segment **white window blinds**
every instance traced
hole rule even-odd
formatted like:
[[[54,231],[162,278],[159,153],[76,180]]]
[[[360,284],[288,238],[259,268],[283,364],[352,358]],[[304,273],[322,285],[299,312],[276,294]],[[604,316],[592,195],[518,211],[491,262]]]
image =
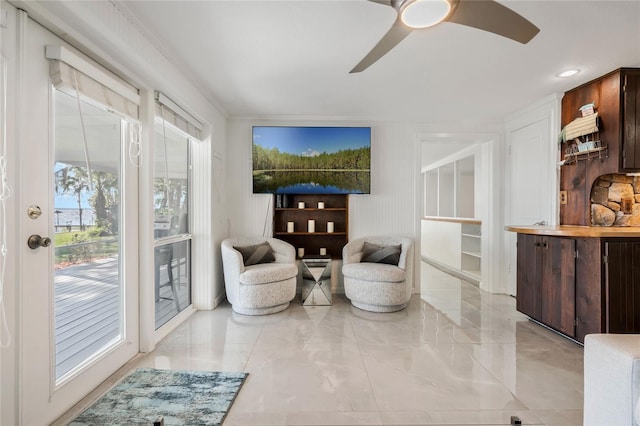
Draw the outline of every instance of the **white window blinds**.
[[[46,50],[46,56],[50,60],[50,74],[52,82],[57,89],[73,96],[79,95],[83,100],[93,104],[97,103],[110,109],[124,116],[139,120],[138,108],[140,103],[138,89],[67,48],[55,45],[47,45]]]
[[[169,98],[159,91],[155,91],[156,107],[156,115],[161,118],[166,122],[179,129],[183,132],[196,139],[201,141],[202,124],[195,118],[176,104]]]

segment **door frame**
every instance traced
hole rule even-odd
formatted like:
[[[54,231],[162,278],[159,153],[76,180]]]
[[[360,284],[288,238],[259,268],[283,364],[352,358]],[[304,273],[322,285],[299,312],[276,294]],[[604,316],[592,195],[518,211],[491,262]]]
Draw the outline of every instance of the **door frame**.
[[[542,99],[528,107],[509,116],[505,121],[505,140],[504,169],[505,182],[504,195],[504,211],[505,225],[532,225],[530,224],[513,224],[512,211],[513,200],[511,195],[513,178],[516,172],[513,166],[510,153],[513,133],[545,119],[549,119],[547,154],[547,159],[545,163],[540,165],[540,173],[547,173],[549,179],[546,191],[551,197],[546,220],[549,225],[557,225],[559,221],[559,207],[557,195],[559,188],[559,171],[557,155],[558,149],[557,138],[560,131],[560,118],[562,93],[556,93]],[[515,234],[503,230],[501,255],[502,261],[502,269],[501,280],[504,284],[505,293],[516,296],[516,253]]]
[[[17,224],[17,200],[18,194],[16,190],[17,170],[13,165],[17,164],[19,147],[16,142],[20,137],[19,120],[25,119],[18,113],[21,76],[16,73],[17,65],[21,60],[16,47],[20,35],[17,30],[17,24],[22,12],[4,0],[0,0],[1,13],[7,17],[0,29],[2,45],[1,52],[6,62],[7,84],[5,88],[6,103],[5,132],[1,137],[2,149],[6,149],[6,174],[7,182],[12,191],[11,195],[5,200],[4,220],[7,225],[6,240],[2,241],[7,246],[7,252],[4,258],[4,282],[1,291],[6,316],[0,319],[0,374],[2,381],[0,392],[0,424],[18,424],[18,371],[19,355],[17,350],[18,320],[19,275],[17,250],[20,233]]]
[[[477,192],[476,197],[478,210],[475,216],[482,221],[481,275],[481,289],[493,293],[499,293],[503,292],[500,281],[496,278],[500,277],[500,261],[498,253],[493,247],[498,247],[500,243],[500,231],[502,227],[501,190],[500,186],[502,171],[500,166],[502,139],[500,131],[486,130],[479,131],[417,132],[415,138],[416,177],[415,186],[416,195],[415,212],[415,233],[417,264],[421,263],[421,220],[423,212],[424,198],[424,183],[422,177],[422,147],[424,143],[439,141],[469,141],[469,145],[478,145],[479,165],[478,178],[476,184]],[[421,292],[418,284],[417,292]],[[417,275],[418,283],[421,276]],[[420,268],[416,268],[418,275]]]
[[[18,261],[18,270],[22,283],[18,289],[18,303],[19,309],[17,330],[19,364],[18,369],[18,422],[53,421],[135,356],[139,350],[138,281],[138,258],[139,246],[136,229],[138,213],[138,186],[137,169],[128,161],[124,153],[122,159],[121,222],[121,279],[124,283],[122,298],[125,302],[124,339],[89,363],[75,376],[56,385],[55,374],[53,324],[54,305],[52,300],[53,286],[53,274],[50,268],[46,273],[41,270],[39,277],[47,276],[47,291],[34,291],[37,283],[28,281],[30,276],[24,272],[38,263],[53,265],[53,248],[27,249],[25,242],[29,234],[52,235],[54,222],[48,218],[47,211],[53,217],[52,151],[54,110],[51,84],[43,49],[41,51],[43,62],[30,63],[29,58],[37,55],[34,43],[52,43],[67,45],[61,38],[20,11],[18,22],[18,32],[20,36],[17,86],[18,90],[17,102],[19,113],[18,131],[23,142],[19,147],[18,162],[21,166],[17,176],[17,186],[21,191],[17,192],[18,206],[16,217],[19,240],[17,245]],[[36,184],[40,192],[24,191],[28,182],[35,182],[26,164],[33,159],[32,150],[46,133],[45,157],[48,164],[39,174],[40,179],[46,179],[47,189],[42,181]],[[29,123],[24,117],[33,116],[34,105],[29,97],[44,93],[44,87],[48,87],[47,98],[38,103],[39,112],[35,120],[46,121],[40,125]],[[39,221],[34,221],[26,215],[27,207],[35,201],[36,205],[40,203],[44,213]],[[47,323],[39,328],[31,328],[33,304],[47,313],[37,314]],[[40,418],[29,417],[35,408]],[[126,144],[122,140],[121,151],[126,153]],[[47,386],[42,386],[42,377],[47,377]],[[34,401],[36,406],[29,406],[27,401]],[[34,384],[37,379],[41,383],[39,387]],[[37,88],[33,88],[33,82],[37,82]],[[47,403],[45,408],[37,404]],[[45,326],[47,335],[44,343]],[[45,393],[49,396],[45,403]],[[128,234],[135,238],[126,238]],[[45,191],[48,195],[43,200]]]

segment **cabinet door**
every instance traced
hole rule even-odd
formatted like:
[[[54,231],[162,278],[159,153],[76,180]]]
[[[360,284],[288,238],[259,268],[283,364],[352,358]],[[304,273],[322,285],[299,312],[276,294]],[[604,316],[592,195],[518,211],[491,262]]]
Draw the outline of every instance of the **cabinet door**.
[[[623,116],[622,120],[623,124],[623,128],[621,154],[621,168],[625,171],[630,171],[640,169],[640,142],[636,141],[639,135],[640,117],[640,74],[628,72],[624,74],[623,81]]]
[[[606,293],[608,297],[607,310],[607,333],[640,333],[640,242],[634,241],[606,241],[605,246],[605,263]]]
[[[541,266],[541,321],[553,328],[569,336],[575,336],[575,240],[570,238],[544,237],[539,248],[542,259]]]
[[[516,304],[517,310],[534,319],[539,320],[541,319],[540,265],[541,259],[539,255],[540,241],[540,237],[534,235],[518,234],[517,239],[517,283]]]
[[[576,249],[579,255],[576,260],[576,317],[577,321],[575,339],[583,343],[586,334],[605,332],[606,317],[604,285],[602,261],[602,246],[600,238],[577,238],[576,243]]]

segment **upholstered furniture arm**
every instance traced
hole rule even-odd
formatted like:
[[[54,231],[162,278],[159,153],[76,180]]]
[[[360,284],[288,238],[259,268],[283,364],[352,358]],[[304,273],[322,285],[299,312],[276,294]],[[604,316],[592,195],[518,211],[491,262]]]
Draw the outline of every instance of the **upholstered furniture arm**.
[[[406,271],[407,271],[407,289],[409,298],[413,290],[413,275],[414,253],[414,247],[413,240],[407,238],[403,238],[401,245],[401,254],[398,266]]]
[[[584,426],[621,425],[637,426],[640,422],[638,403],[640,396],[640,336],[632,334],[590,334],[585,337],[584,354]]]
[[[295,249],[292,245],[284,241],[278,239],[272,238],[267,238],[268,241],[274,253],[277,263],[295,263],[296,256]]]
[[[413,256],[413,244],[411,240],[406,238],[401,238],[401,254],[399,260],[398,267],[402,269],[407,270],[407,266],[411,266],[410,262]]]
[[[362,252],[365,240],[363,239],[355,239],[343,246],[343,264],[355,263],[359,263],[362,257]]]
[[[245,269],[242,256],[240,252],[235,249],[229,241],[224,241],[222,244],[222,253],[225,272],[229,277],[233,277],[237,279],[240,275]]]

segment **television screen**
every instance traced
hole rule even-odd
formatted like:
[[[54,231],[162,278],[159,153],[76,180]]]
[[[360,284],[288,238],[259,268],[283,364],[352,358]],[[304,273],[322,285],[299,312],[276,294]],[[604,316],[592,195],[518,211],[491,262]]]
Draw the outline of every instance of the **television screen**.
[[[257,126],[253,129],[253,193],[293,194],[370,194],[370,163],[371,127],[287,127]]]

